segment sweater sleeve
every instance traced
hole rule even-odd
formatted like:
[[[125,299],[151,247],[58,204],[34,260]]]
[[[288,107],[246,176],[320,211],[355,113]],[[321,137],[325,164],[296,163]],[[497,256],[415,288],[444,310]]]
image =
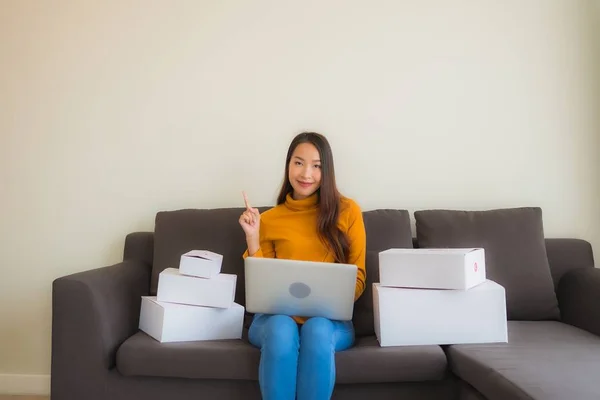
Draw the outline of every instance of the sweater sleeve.
[[[355,302],[363,293],[366,286],[366,269],[365,265],[366,261],[366,233],[364,224],[362,211],[357,204],[353,204],[349,217],[348,238],[350,242],[349,256],[348,263],[353,264],[357,266],[357,274],[355,290]]]
[[[243,255],[244,259],[250,256],[260,258],[275,258],[275,252],[273,242],[265,238],[265,228],[262,222],[261,223],[259,234],[260,239],[259,248],[254,254],[250,255],[247,247]]]

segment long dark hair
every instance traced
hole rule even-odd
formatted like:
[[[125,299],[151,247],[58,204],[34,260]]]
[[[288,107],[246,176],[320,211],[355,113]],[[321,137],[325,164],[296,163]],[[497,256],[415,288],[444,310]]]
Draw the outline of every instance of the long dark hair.
[[[294,138],[289,147],[286,159],[283,183],[277,200],[277,204],[284,203],[288,194],[293,192],[293,188],[289,180],[289,166],[293,152],[298,145],[304,143],[309,143],[315,146],[319,152],[321,163],[321,184],[317,191],[319,206],[319,210],[317,226],[320,238],[329,248],[333,253],[335,262],[340,263],[346,263],[349,256],[349,241],[347,237],[339,228],[337,223],[340,212],[341,202],[341,195],[337,189],[332,151],[328,141],[323,135],[313,132],[304,132],[299,134]]]

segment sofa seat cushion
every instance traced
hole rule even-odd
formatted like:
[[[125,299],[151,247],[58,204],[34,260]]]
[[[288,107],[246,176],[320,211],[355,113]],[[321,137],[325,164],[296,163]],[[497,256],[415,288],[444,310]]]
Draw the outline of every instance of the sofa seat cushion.
[[[509,342],[501,344],[477,345],[450,345],[447,350],[450,366],[453,372],[480,392],[488,399],[539,399],[550,400],[579,399],[600,399],[600,387],[598,380],[600,369],[600,337],[583,330],[555,321],[509,321]]]
[[[119,372],[126,376],[144,376],[213,379],[257,380],[260,351],[244,340],[210,341],[202,342],[160,343],[142,332],[138,332],[123,343],[117,353],[117,367]],[[445,354],[439,346],[426,346],[381,348],[374,337],[358,338],[353,348],[336,354],[337,382],[346,383],[414,382],[443,379],[447,365]]]
[[[336,365],[337,375],[336,382],[341,383],[372,383],[395,382],[412,382],[440,380],[444,378],[447,368],[447,361],[446,356],[440,346],[414,346],[380,347],[375,336],[357,338],[352,348],[345,351],[336,353]]]
[[[140,331],[129,338],[118,348],[116,365],[120,373],[127,376],[145,376],[216,379],[257,380],[257,368],[261,352],[247,342],[242,340],[201,341],[186,342],[160,343],[145,333]]]

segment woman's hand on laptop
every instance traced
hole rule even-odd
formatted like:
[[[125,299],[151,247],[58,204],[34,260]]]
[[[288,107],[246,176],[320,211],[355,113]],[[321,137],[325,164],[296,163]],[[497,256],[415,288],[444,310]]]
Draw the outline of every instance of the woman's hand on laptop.
[[[245,203],[246,209],[240,217],[239,222],[246,235],[247,240],[250,245],[250,239],[254,242],[258,243],[260,224],[260,214],[258,209],[251,207],[247,196],[245,192],[243,192],[244,201]]]

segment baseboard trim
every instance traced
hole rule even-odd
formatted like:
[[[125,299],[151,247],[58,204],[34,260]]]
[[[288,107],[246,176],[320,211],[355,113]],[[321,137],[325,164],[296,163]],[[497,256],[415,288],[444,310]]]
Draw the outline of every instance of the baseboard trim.
[[[50,375],[24,375],[4,374],[0,374],[0,394],[19,395],[40,395],[49,396],[50,392]]]

